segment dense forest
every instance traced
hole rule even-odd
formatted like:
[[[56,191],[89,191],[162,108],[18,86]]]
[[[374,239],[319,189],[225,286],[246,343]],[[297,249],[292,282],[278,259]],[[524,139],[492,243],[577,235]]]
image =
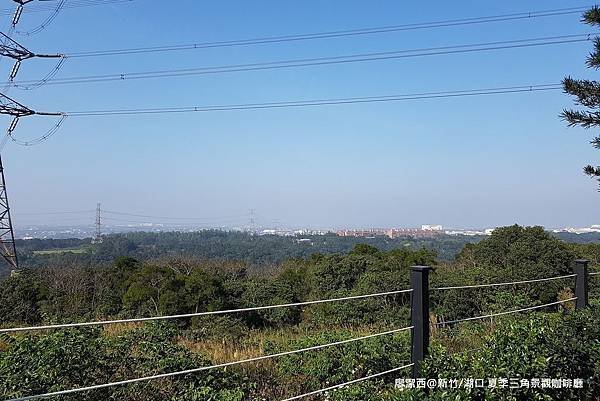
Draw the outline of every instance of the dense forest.
[[[452,260],[438,255],[436,248],[423,243],[384,239],[342,239],[332,236],[312,238],[313,244],[299,244],[293,239],[213,232],[193,234],[132,234],[107,237],[103,244],[93,245],[77,240],[28,241],[24,253],[29,267],[0,281],[0,325],[7,327],[104,319],[168,315],[272,305],[394,291],[408,288],[411,265],[434,265],[431,287],[513,281],[570,275],[574,258],[588,258],[596,270],[600,264],[600,243],[567,243],[536,227],[511,226],[496,230],[493,235],[476,243],[458,244],[454,238],[444,239],[446,247],[461,247]],[[0,393],[4,399],[205,366],[323,344],[401,328],[410,325],[410,295],[399,294],[383,297],[138,324],[124,324],[0,336]],[[454,291],[431,291],[432,346],[422,374],[427,377],[535,377],[584,378],[585,389],[463,389],[452,391],[394,390],[394,378],[409,376],[408,370],[328,393],[328,400],[460,400],[599,399],[600,387],[600,279],[590,279],[591,308],[575,312],[572,302],[525,314],[438,327],[437,323],[573,298],[573,279],[504,287]],[[130,385],[105,388],[61,398],[67,400],[277,400],[394,368],[410,362],[410,334],[402,332],[280,358]],[[96,246],[95,251],[64,251]],[[63,251],[44,253],[49,249]]]
[[[340,237],[335,234],[304,236],[295,236],[255,235],[245,232],[210,230],[195,232],[170,232],[156,233],[138,232],[105,236],[102,244],[94,244],[91,239],[39,239],[17,240],[18,255],[22,266],[28,268],[71,265],[82,266],[109,266],[117,257],[128,256],[140,261],[146,261],[158,258],[185,257],[196,259],[213,259],[242,261],[255,268],[261,269],[279,264],[289,259],[306,258],[316,254],[348,253],[358,244],[366,244],[384,251],[399,249],[418,250],[424,248],[435,251],[437,260],[444,261],[453,261],[465,245],[481,241],[486,236],[458,236],[440,235],[429,238],[400,237],[392,239],[382,236],[370,238]],[[555,233],[556,237],[571,243],[591,243],[600,241],[600,233],[577,234],[563,233]],[[9,274],[8,265],[0,267],[0,276]]]
[[[126,256],[142,261],[158,258],[179,257],[183,256],[199,259],[214,259],[242,261],[260,269],[279,264],[289,259],[307,258],[314,254],[348,253],[356,244],[367,244],[386,251],[401,248],[417,250],[423,248],[435,250],[440,260],[452,260],[461,250],[465,244],[479,241],[483,237],[451,236],[445,235],[421,239],[406,237],[391,239],[384,236],[369,238],[341,237],[335,234],[304,236],[255,235],[250,233],[212,230],[194,232],[172,232],[156,233],[138,232],[105,236],[101,244],[93,244],[91,239],[34,239],[17,241],[21,266],[26,267],[57,266],[68,264],[80,266],[110,265],[117,257]]]

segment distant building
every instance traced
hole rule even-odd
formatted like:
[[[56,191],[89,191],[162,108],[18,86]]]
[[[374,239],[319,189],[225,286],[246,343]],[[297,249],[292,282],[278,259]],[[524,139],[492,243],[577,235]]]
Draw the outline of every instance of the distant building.
[[[422,225],[421,228],[421,230],[426,231],[443,231],[443,229],[442,225]]]
[[[391,239],[403,237],[422,238],[429,238],[444,234],[442,230],[433,230],[413,229],[405,228],[399,229],[393,228],[391,229],[361,229],[343,230],[337,231],[337,235],[344,237],[353,237],[372,238],[384,236],[391,238]]]

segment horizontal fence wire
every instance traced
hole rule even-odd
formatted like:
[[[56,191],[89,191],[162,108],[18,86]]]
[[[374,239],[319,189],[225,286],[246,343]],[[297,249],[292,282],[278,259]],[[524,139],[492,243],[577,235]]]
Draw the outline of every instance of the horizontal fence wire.
[[[589,273],[589,276],[593,276],[600,275],[600,272],[592,272],[594,273]]]
[[[22,401],[46,398],[71,394],[130,384],[172,377],[195,373],[208,370],[227,367],[241,364],[260,361],[295,354],[322,349],[334,346],[346,344],[398,333],[410,330],[415,326],[410,326],[404,328],[373,334],[351,339],[289,351],[268,355],[261,356],[247,359],[180,371],[160,374],[138,378],[90,386],[35,395],[16,398],[6,401]]]
[[[299,399],[314,395],[320,394],[325,392],[334,390],[338,389],[357,383],[379,377],[404,369],[411,367],[415,364],[412,363],[407,365],[406,365],[379,373],[371,375],[340,384],[332,386],[300,395],[288,398],[281,401],[290,401]]]
[[[564,279],[576,277],[576,274],[571,274],[567,275],[554,277],[538,279],[526,280],[510,282],[496,283],[486,284],[468,285],[456,286],[438,287],[432,288],[429,290],[451,290],[460,289],[481,288],[502,286],[506,286],[523,284],[532,283],[544,282]]]
[[[435,326],[442,326],[461,322],[477,320],[516,313],[533,310],[555,305],[562,304],[568,302],[575,301],[578,297],[574,297],[568,299],[540,305],[531,307],[497,313],[481,316],[459,319],[450,321],[442,322],[435,323]]]
[[[77,323],[71,323],[50,325],[10,328],[0,329],[0,333],[5,333],[42,330],[49,330],[65,328],[71,328],[95,326],[125,323],[134,323],[175,319],[205,316],[226,314],[247,312],[289,307],[294,307],[317,304],[363,299],[401,294],[412,292],[412,289],[402,290],[371,294],[345,297],[311,301],[263,306],[225,310],[201,312],[185,314],[138,318],[98,321]]]

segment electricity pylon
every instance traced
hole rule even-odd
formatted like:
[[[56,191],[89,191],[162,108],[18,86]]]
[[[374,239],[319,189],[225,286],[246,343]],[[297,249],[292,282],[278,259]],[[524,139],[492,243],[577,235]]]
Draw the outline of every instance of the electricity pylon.
[[[3,165],[0,154],[0,253],[12,268],[12,273],[16,273],[18,269],[18,260],[7,192]],[[12,69],[8,80],[13,81],[17,74],[23,60],[36,57],[47,58],[63,58],[55,70],[59,69],[64,59],[64,55],[46,55],[33,53],[3,33],[0,33],[0,57],[5,56],[15,60],[15,64]],[[12,133],[15,129],[20,117],[39,115],[61,116],[63,121],[66,115],[59,113],[44,113],[35,111],[0,93],[0,114],[8,115],[13,117],[5,137],[0,143],[0,151],[8,137],[12,137]],[[34,0],[13,0],[18,6],[13,16],[11,31],[15,29],[23,12],[24,5]],[[63,4],[63,0],[53,15],[41,25],[41,29],[56,16]],[[56,126],[57,130],[60,123]]]
[[[0,255],[9,263],[14,273],[18,268],[18,261],[15,242],[14,233],[6,187],[4,171],[0,154]],[[17,125],[19,118],[34,115],[60,115],[60,113],[47,113],[37,112],[0,93],[0,114],[8,115],[14,117],[7,131],[7,135],[11,135]]]
[[[96,244],[100,244],[104,241],[102,240],[101,223],[101,204],[97,203],[96,215],[95,226],[95,236],[92,241],[92,243]]]
[[[39,54],[31,52],[8,36],[1,32],[0,33],[0,55],[8,57],[16,60],[12,70],[11,71],[9,78],[12,81],[16,76],[23,60],[34,58],[63,58],[65,55],[57,54]]]
[[[21,104],[5,95],[0,92],[0,114],[10,115],[14,118],[7,131],[9,136],[15,129],[19,119],[23,117],[35,115],[50,116],[61,116],[65,114],[59,113],[37,112]]]
[[[6,190],[4,171],[1,156],[0,157],[0,252],[2,256],[10,266],[14,273],[18,268],[18,259],[16,251],[16,247],[12,223],[8,198]]]
[[[33,1],[34,0],[12,0],[15,2],[19,4],[13,16],[12,25],[15,26],[18,24],[24,8],[24,5]]]
[[[8,198],[6,188],[5,178],[1,155],[0,156],[0,253],[5,260],[15,272],[18,268],[18,260],[16,248]],[[6,114],[14,117],[8,132],[12,132],[16,126],[19,117],[27,116],[35,114],[34,111],[5,96],[0,93],[0,114]]]

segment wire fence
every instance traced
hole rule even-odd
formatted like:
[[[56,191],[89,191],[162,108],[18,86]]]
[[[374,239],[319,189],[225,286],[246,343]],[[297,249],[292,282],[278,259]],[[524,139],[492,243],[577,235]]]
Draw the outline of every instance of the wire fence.
[[[561,304],[577,300],[577,297],[573,297],[568,299],[540,305],[524,308],[508,311],[501,312],[480,316],[466,318],[453,320],[449,321],[435,323],[435,326],[443,326],[462,322],[478,320],[489,318],[517,313],[528,311]]]
[[[491,287],[508,286],[524,284],[533,283],[538,283],[564,279],[576,277],[576,274],[570,274],[561,276],[546,278],[527,280],[515,281],[511,282],[495,283],[486,284],[468,285],[455,286],[439,287],[431,288],[431,290],[448,290],[465,289],[482,288]]]
[[[206,316],[239,313],[280,308],[295,307],[319,304],[344,301],[355,300],[395,295],[412,292],[412,289],[402,290],[345,297],[311,301],[292,303],[234,309],[213,311],[201,312],[185,314],[138,318],[110,320],[60,324],[40,326],[20,327],[0,329],[0,333],[5,333],[29,331],[50,330],[68,328],[74,328],[126,323],[137,323],[153,321],[188,318]]]
[[[54,397],[149,381],[191,374],[214,369],[223,368],[308,352],[394,334],[409,331],[415,336],[416,327],[414,323],[410,326],[330,343],[267,355],[174,372],[170,372],[77,388],[15,398],[6,401],[22,401]],[[394,291],[301,302],[234,309],[175,315],[140,318],[71,323],[40,326],[0,329],[0,333],[11,333],[29,331],[84,327],[124,323],[138,323],[152,321],[184,318],[256,311],[280,308],[305,306],[318,304],[365,299],[410,293],[413,299],[416,295],[412,288]],[[435,327],[451,325],[464,322],[480,320],[540,309],[578,300],[576,296],[571,298],[529,307],[448,321],[433,323]],[[546,282],[577,277],[577,273],[555,277],[507,282],[460,286],[449,286],[433,288],[430,290],[447,290],[494,287]],[[339,389],[357,383],[386,375],[415,365],[415,359],[412,363],[383,372],[370,375],[343,383],[310,392],[282,400],[287,401],[295,400]],[[588,273],[588,276],[597,276],[600,272]],[[467,350],[459,353],[472,352],[476,350]]]
[[[344,387],[364,381],[379,377],[386,375],[414,366],[414,362],[403,366],[385,371],[380,373],[374,374],[361,378],[350,381],[318,390],[307,393],[282,400],[283,401],[290,401],[304,398],[310,396],[315,395],[334,390],[343,388]]]
[[[355,338],[289,351],[288,351],[241,360],[202,367],[180,371],[160,374],[96,385],[35,395],[11,399],[6,401],[21,401],[39,399],[60,396],[118,386],[184,375],[206,371],[218,368],[223,368],[247,363],[260,361],[322,349],[346,344],[383,336],[395,334],[410,330],[414,327],[412,326],[402,328]]]

